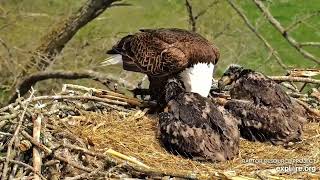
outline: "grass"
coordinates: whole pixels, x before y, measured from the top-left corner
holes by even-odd
[[[80,30],[66,46],[62,52],[48,69],[59,69],[73,70],[90,69],[102,72],[120,74],[121,69],[115,67],[107,68],[99,66],[99,62],[106,58],[105,51],[123,36],[129,33],[133,33],[142,28],[170,27],[189,28],[188,17],[184,4],[184,0],[128,0],[134,6],[126,7],[117,7],[106,10],[103,14]],[[6,91],[13,83],[16,75],[26,64],[32,50],[39,44],[41,37],[48,32],[50,28],[79,8],[86,1],[60,0],[26,0],[20,1],[16,0],[0,1],[0,38],[9,46],[11,57],[4,47],[0,44],[0,76],[4,77],[0,82],[0,102],[5,100],[8,95]],[[206,14],[200,17],[198,21],[198,32],[218,46],[221,51],[221,57],[216,72],[217,77],[222,74],[227,65],[231,63],[238,63],[268,74],[284,74],[282,70],[273,58],[266,61],[268,53],[263,44],[251,33],[231,7],[225,1],[221,1],[208,10]],[[237,0],[236,2],[242,7],[249,18],[258,29],[279,52],[284,62],[291,67],[308,67],[315,65],[304,58],[282,38],[280,34],[264,19],[251,0]],[[291,22],[306,14],[320,9],[320,4],[315,0],[277,0],[267,4],[274,15],[284,26],[288,26]],[[320,41],[320,21],[315,17],[292,32],[293,37],[301,41]],[[198,13],[211,3],[205,0],[192,1],[194,12]],[[51,80],[39,84],[40,90],[47,91],[48,85],[53,88],[62,80]],[[86,85],[99,86],[89,81],[81,80],[76,82]],[[314,48],[309,50],[320,57],[318,49]],[[130,75],[132,81],[138,79],[141,75]]]
[[[165,172],[172,172],[197,175],[201,179],[212,179],[212,175],[217,172],[242,176],[257,178],[257,174],[262,176],[267,174],[268,180],[272,175],[274,179],[300,179],[316,179],[320,175],[316,167],[320,167],[319,151],[320,141],[319,137],[320,127],[319,123],[310,123],[306,124],[304,130],[303,141],[294,145],[289,148],[284,148],[281,146],[276,146],[266,143],[252,142],[242,139],[240,142],[240,151],[238,156],[234,159],[229,161],[217,163],[210,163],[194,161],[170,154],[162,147],[157,138],[157,130],[158,122],[157,118],[150,116],[149,117],[133,118],[136,112],[126,113],[113,111],[106,114],[89,113],[85,113],[80,116],[67,119],[72,125],[72,133],[90,142],[98,152],[105,152],[110,148],[126,155],[136,158],[148,166],[158,169]],[[305,172],[291,173],[276,173],[275,170],[281,166],[304,167],[310,167],[309,171]],[[250,159],[271,161],[273,159],[279,160],[283,159],[288,163],[248,162]],[[311,160],[307,164],[290,163],[291,160],[300,160],[302,159]],[[270,174],[267,172],[275,172]]]

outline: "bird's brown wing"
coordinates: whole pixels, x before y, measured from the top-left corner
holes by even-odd
[[[145,29],[147,30],[141,30],[142,32],[127,36],[123,38],[110,50],[106,53],[113,54],[120,54],[123,56],[124,66],[123,64],[124,69],[134,71],[145,73],[151,76],[166,76],[180,71],[193,64],[198,62],[211,63],[215,64],[219,57],[219,50],[208,41],[199,35],[185,30],[177,29],[157,29],[151,30]]]
[[[153,35],[149,33],[138,33],[136,34],[125,37],[121,40],[110,50],[106,53],[113,54],[121,54],[123,61],[123,68],[126,70],[145,73],[150,76],[166,76],[180,71],[187,67],[189,62],[184,52],[179,49],[175,44],[170,44],[165,42]]]
[[[200,35],[194,32],[188,31],[183,29],[173,28],[164,28],[160,29],[144,29],[140,30],[140,31],[152,34],[152,36],[154,36],[169,44],[174,44],[184,52],[188,57],[190,61],[194,63],[199,62],[211,63],[216,64],[218,61],[220,57],[220,52],[218,48],[212,43]]]

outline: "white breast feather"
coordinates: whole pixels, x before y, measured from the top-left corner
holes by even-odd
[[[209,93],[212,83],[212,79],[214,68],[214,66],[211,62],[210,64],[204,63],[198,63],[193,66],[193,67],[185,69],[184,71],[180,73],[180,77],[181,77],[184,84],[187,92],[194,92],[199,94],[204,97],[208,97]]]

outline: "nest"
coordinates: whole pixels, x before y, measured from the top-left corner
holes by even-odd
[[[0,109],[0,140],[1,144],[0,155],[0,166],[2,179],[26,179],[30,178],[39,179],[94,179],[117,178],[145,178],[160,179],[172,177],[186,179],[240,179],[273,178],[277,179],[286,178],[318,178],[320,163],[319,158],[320,150],[320,123],[315,121],[306,124],[302,141],[285,148],[281,146],[276,146],[266,143],[252,142],[241,139],[239,156],[233,160],[219,163],[207,163],[194,161],[170,154],[162,147],[158,140],[158,121],[156,116],[146,115],[147,110],[147,104],[140,100],[114,92],[73,85],[64,85],[61,92],[54,96],[35,96],[34,90],[27,99],[19,98],[15,103]],[[303,167],[302,171],[294,172],[284,172],[284,167]]]

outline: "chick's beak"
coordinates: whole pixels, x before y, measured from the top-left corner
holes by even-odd
[[[220,91],[224,89],[225,86],[231,83],[231,78],[228,76],[223,76],[218,82],[218,87]]]

